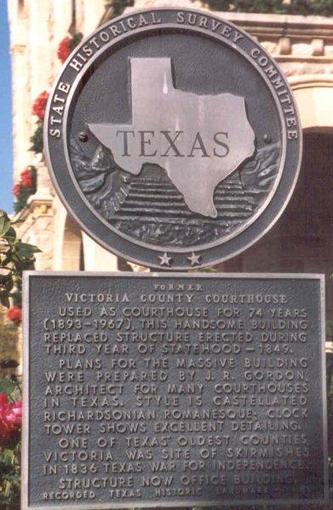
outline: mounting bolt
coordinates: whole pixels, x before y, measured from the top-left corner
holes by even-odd
[[[78,137],[81,142],[87,142],[88,140],[88,136],[86,132],[80,132]]]
[[[271,139],[270,135],[266,134],[265,134],[263,138],[265,143],[271,143],[272,140]]]

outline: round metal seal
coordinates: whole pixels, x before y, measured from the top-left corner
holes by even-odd
[[[229,22],[205,12],[173,9],[157,9],[130,13],[106,23],[80,44],[69,57],[50,96],[44,128],[47,159],[56,189],[70,213],[87,233],[109,250],[129,260],[153,268],[183,270],[213,265],[238,254],[265,234],[278,219],[292,194],[299,170],[302,140],[301,128],[292,94],[278,66],[261,46],[243,31]]]

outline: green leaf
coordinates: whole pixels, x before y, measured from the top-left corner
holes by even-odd
[[[2,369],[11,368],[17,368],[19,365],[18,361],[15,360],[10,358],[6,358],[0,361],[0,366]]]
[[[3,453],[2,458],[5,463],[12,464],[15,462],[15,456],[14,452],[10,449],[7,448],[3,450]]]
[[[36,246],[21,242],[22,241],[18,241],[15,243],[15,247],[21,259],[22,258],[32,258],[34,253],[37,253],[41,251],[36,247]]]
[[[71,50],[72,50],[79,44],[83,37],[83,34],[79,32],[74,34],[71,44]]]
[[[7,274],[0,274],[0,286],[2,287],[6,287],[12,279],[12,275],[10,270],[2,268],[0,272],[5,273],[7,270]]]
[[[43,151],[43,131],[42,124],[38,123],[39,124],[33,135],[30,139],[32,145],[29,150],[30,150],[36,153],[36,154],[44,152]]]
[[[4,286],[7,293],[8,295],[13,288],[14,284],[14,282],[12,276],[10,275],[7,279],[7,280]]]
[[[10,247],[6,253],[4,257],[4,258],[1,263],[1,267],[3,267],[3,268],[10,264],[11,260],[12,253],[12,249]]]
[[[6,292],[2,293],[0,293],[0,301],[3,306],[7,308],[11,307],[10,306],[10,302],[8,296]]]
[[[10,380],[8,379],[0,379],[0,393],[6,393],[7,395],[11,395],[17,388],[16,384]]]
[[[3,235],[8,242],[14,242],[16,238],[16,232],[14,228],[10,226],[11,227],[7,230],[6,234]]]
[[[37,246],[29,244],[30,248],[31,249],[33,253],[40,253],[43,251],[37,247]]]
[[[11,225],[10,221],[7,215],[4,211],[0,210],[0,236],[4,236],[8,231],[10,229]]]

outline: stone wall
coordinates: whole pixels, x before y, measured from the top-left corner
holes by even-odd
[[[36,194],[30,197],[27,206],[17,217],[23,222],[17,228],[23,240],[37,245],[43,251],[37,255],[36,269],[43,270],[68,268],[64,248],[65,227],[66,217],[63,223],[63,230],[59,232],[58,223],[67,214],[57,198],[50,180],[44,159],[29,150],[31,144],[30,139],[36,127],[36,118],[32,114],[32,105],[37,96],[45,90],[49,91],[61,68],[61,63],[57,56],[57,49],[60,42],[68,33],[81,32],[88,35],[98,25],[105,11],[105,0],[96,0],[92,2],[85,0],[20,0],[8,0],[12,62],[13,118],[13,172],[14,182],[18,180],[21,172],[28,165],[36,165],[38,173],[38,186]],[[79,259],[75,259],[76,263],[72,262],[72,269],[79,269]]]

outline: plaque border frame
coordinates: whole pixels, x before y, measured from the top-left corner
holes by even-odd
[[[43,132],[46,162],[49,173],[57,194],[65,208],[87,234],[108,251],[133,262],[158,271],[164,268],[158,260],[165,252],[171,254],[172,264],[167,268],[171,271],[189,271],[194,267],[187,262],[180,264],[179,259],[180,255],[189,256],[194,251],[200,258],[209,253],[208,259],[195,265],[196,269],[211,267],[243,253],[266,235],[278,221],[285,211],[295,190],[301,170],[303,142],[303,133],[299,109],[292,90],[280,65],[258,41],[242,27],[236,26],[234,22],[217,15],[214,11],[204,11],[194,8],[164,7],[137,9],[107,21],[82,40],[69,56],[60,71],[50,92],[45,114],[45,120]],[[284,166],[278,181],[270,193],[271,198],[264,208],[260,207],[261,213],[255,214],[248,225],[238,233],[228,235],[226,241],[213,243],[210,248],[196,246],[182,247],[176,249],[169,246],[151,247],[140,242],[109,227],[106,220],[100,217],[82,195],[79,186],[72,178],[73,171],[68,155],[67,140],[63,139],[59,150],[63,151],[64,160],[71,178],[71,184],[76,191],[76,205],[65,198],[65,193],[58,183],[59,178],[53,168],[51,153],[54,140],[48,135],[50,111],[58,85],[63,79],[70,61],[83,46],[90,41],[91,37],[116,22],[123,20],[132,15],[156,14],[169,11],[189,13],[207,16],[223,23],[236,30],[254,44],[269,60],[277,70],[291,96],[298,124],[298,146],[296,150],[298,157],[291,176],[287,171],[288,161],[294,151],[287,139],[282,110],[272,86],[260,66],[254,66],[269,88],[280,118],[284,140],[283,154]],[[86,66],[100,57],[106,49],[120,44],[130,36],[147,32],[152,33],[159,29],[159,25],[147,27],[138,27],[108,42],[89,58],[72,81],[66,104],[62,127],[62,135],[67,128],[69,105],[79,81],[87,72]],[[221,41],[233,48],[231,44],[216,32],[212,33],[199,27],[166,23],[162,27],[186,31],[194,31]],[[281,191],[283,181],[291,181],[288,192]],[[250,62],[249,56],[243,49],[238,48],[239,53]],[[139,258],[135,251],[139,247],[142,252]],[[271,209],[277,209],[272,219],[270,213]],[[102,225],[103,233],[96,224],[97,220]],[[281,203],[280,193],[286,196]],[[84,210],[84,220],[80,219]],[[223,250],[223,257],[219,254]]]
[[[21,478],[21,510],[111,510],[127,508],[149,508],[164,507],[164,508],[197,506],[204,507],[219,507],[223,508],[233,506],[246,507],[252,505],[301,505],[328,504],[329,500],[328,444],[327,415],[326,366],[326,359],[325,344],[326,336],[325,293],[325,274],[315,273],[206,273],[150,272],[144,273],[92,271],[23,271],[23,304],[25,312],[23,316],[23,404]],[[35,505],[29,505],[29,436],[30,432],[29,425],[29,402],[30,392],[29,365],[30,357],[29,340],[30,326],[29,315],[30,279],[36,277],[115,277],[120,278],[124,277],[145,278],[192,278],[199,279],[203,278],[234,279],[276,279],[315,280],[319,282],[320,329],[321,355],[320,366],[321,370],[322,412],[323,426],[322,430],[323,438],[323,476],[324,486],[323,497],[309,500],[305,499],[250,499],[246,501],[242,500],[199,500],[192,498],[182,501],[161,500],[159,503],[134,499],[126,503],[116,502],[108,503],[66,504],[61,500],[59,504]]]

